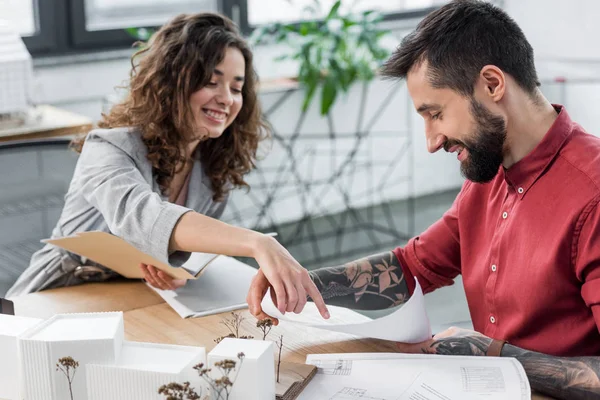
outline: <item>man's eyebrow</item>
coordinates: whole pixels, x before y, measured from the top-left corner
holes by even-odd
[[[236,76],[235,75],[234,80],[238,82],[243,82],[245,81],[244,77],[240,76]],[[221,70],[217,69],[214,69],[214,74],[220,76],[224,76],[224,74]]]
[[[425,103],[423,104],[417,108],[417,112],[420,114],[431,110],[437,110],[441,109],[441,106],[438,104],[429,104]]]

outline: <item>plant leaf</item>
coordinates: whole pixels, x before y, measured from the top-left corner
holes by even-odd
[[[317,81],[312,81],[308,83],[305,83],[306,87],[306,92],[302,107],[302,111],[304,112],[308,109],[316,91],[317,85]]]
[[[337,85],[337,81],[335,78],[334,74],[329,74],[326,79],[323,88],[322,92],[321,111],[321,115],[327,115],[337,95],[338,90]]]
[[[339,9],[341,5],[341,0],[337,0],[335,4],[331,8],[329,13],[325,19],[325,21],[327,21],[334,17],[336,15],[337,15]]]

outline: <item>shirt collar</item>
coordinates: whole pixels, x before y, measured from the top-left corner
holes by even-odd
[[[522,198],[537,180],[549,164],[556,156],[573,130],[573,124],[566,110],[562,105],[552,105],[558,113],[558,116],[540,143],[525,157],[508,169],[500,168],[504,173],[504,178],[508,185],[513,187],[517,191],[517,195]]]

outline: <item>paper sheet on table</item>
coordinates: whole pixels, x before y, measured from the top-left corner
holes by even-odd
[[[303,312],[299,314],[291,313],[282,314],[275,306],[268,291],[262,302],[262,309],[269,315],[280,320],[338,332],[351,334],[363,337],[410,343],[418,343],[431,338],[431,328],[429,319],[426,311],[423,293],[417,279],[415,278],[416,283],[414,292],[410,299],[400,308],[389,315],[362,323],[346,324],[333,323],[323,319],[321,324],[314,324],[314,316],[318,311],[314,303],[307,303]],[[328,306],[331,317],[335,320],[336,311],[340,307]]]
[[[468,357],[388,353],[352,353],[350,354],[312,354],[307,356],[306,364],[318,366],[318,373],[300,395],[297,400],[340,400],[363,399],[392,400],[474,400],[478,399],[495,400],[531,400],[531,390],[524,369],[515,358],[481,357]]]
[[[176,290],[162,290],[151,287],[183,318],[190,318],[237,310],[247,307],[246,298],[251,282],[258,270],[231,257],[225,256],[220,256],[211,262],[211,267],[206,269],[198,279],[188,281],[185,286]],[[189,268],[194,268],[195,252],[186,263]]]

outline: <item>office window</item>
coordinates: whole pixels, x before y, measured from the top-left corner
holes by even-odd
[[[306,7],[314,7],[316,1],[312,0],[247,0],[248,14],[248,23],[250,27],[277,22],[287,23],[300,21],[312,18],[312,14]],[[344,11],[352,10],[358,12],[373,9],[377,10],[385,14],[393,15],[399,17],[403,13],[412,12],[426,9],[446,3],[448,0],[373,0],[353,1],[347,0],[342,2],[341,10]],[[329,10],[336,0],[320,0],[320,10],[317,14],[317,18],[324,18]]]
[[[87,31],[94,31],[114,29],[121,29],[129,27],[152,26],[160,26],[177,14],[205,11],[218,12],[218,0],[85,0],[85,25]]]
[[[7,21],[22,37],[35,36],[38,31],[37,8],[37,0],[0,0],[0,21]]]

